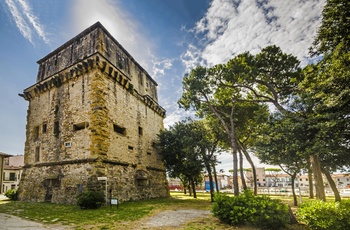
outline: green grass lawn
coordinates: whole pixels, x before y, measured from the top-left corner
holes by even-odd
[[[165,210],[192,209],[211,210],[212,206],[209,193],[197,193],[198,198],[196,199],[179,192],[172,192],[170,198],[156,199],[133,202],[120,203],[118,210],[116,206],[104,206],[96,210],[81,210],[78,206],[72,205],[65,205],[46,203],[34,203],[18,201],[0,201],[0,212],[10,214],[31,220],[46,224],[57,224],[70,226],[74,229],[119,229],[134,228],[140,225],[140,221]],[[249,230],[255,228],[245,227],[231,227],[222,223],[213,216],[197,219],[185,225],[180,229],[236,229]],[[282,199],[284,203],[292,204],[292,197],[283,197],[279,196],[273,198]],[[302,226],[290,226],[290,229],[306,229]]]

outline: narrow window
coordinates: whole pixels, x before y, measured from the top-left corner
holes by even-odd
[[[10,173],[10,179],[9,177],[10,181],[15,181],[15,173]]]
[[[89,123],[87,122],[81,122],[83,123],[74,124],[73,126],[73,130],[76,131],[82,130],[88,127],[89,125]]]
[[[139,74],[138,74],[140,85],[143,86],[143,78],[142,73],[139,69]]]
[[[45,122],[42,126],[42,132],[43,134],[47,132],[47,125]]]
[[[60,131],[59,128],[59,121],[55,121],[54,124],[54,134],[57,138],[58,136]]]
[[[40,147],[36,147],[35,152],[35,162],[39,162],[40,160]]]
[[[143,128],[142,127],[138,127],[138,131],[139,135],[143,135]]]
[[[35,126],[34,129],[34,140],[38,140],[39,136],[39,126]]]
[[[126,135],[126,129],[123,127],[119,126],[115,124],[113,126],[115,132],[122,135]]]
[[[131,146],[128,146],[129,151],[130,150],[132,150],[135,149]]]
[[[147,155],[151,155],[151,152],[147,152]]]

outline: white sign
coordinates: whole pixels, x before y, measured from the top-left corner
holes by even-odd
[[[97,179],[100,181],[104,181],[107,180],[107,177],[98,177]]]
[[[118,205],[118,199],[114,198],[111,199],[111,204],[114,205]]]

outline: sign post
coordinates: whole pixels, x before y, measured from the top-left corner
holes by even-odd
[[[118,210],[118,199],[116,198],[111,198],[111,200],[110,204],[112,205],[116,205]]]

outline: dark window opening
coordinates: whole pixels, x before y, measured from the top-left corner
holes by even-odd
[[[43,124],[42,127],[42,132],[43,134],[47,132],[47,124]]]
[[[60,131],[59,128],[59,121],[55,121],[54,124],[54,135],[57,137],[58,136]]]
[[[38,140],[39,136],[39,126],[35,126],[37,127],[34,127],[34,140]]]
[[[143,135],[143,128],[142,127],[138,127],[138,131],[139,135]]]
[[[137,179],[136,182],[137,182],[137,186],[142,187],[148,186],[149,182],[149,180],[147,179]]]
[[[151,155],[151,152],[147,152],[147,155]]]
[[[81,122],[83,123],[78,123],[73,125],[73,130],[76,131],[82,130],[88,127],[89,127],[89,123],[87,122]]]
[[[126,135],[126,129],[122,127],[115,124],[113,126],[115,132],[122,135]]]
[[[35,152],[35,162],[39,162],[40,160],[40,147],[36,147]]]
[[[130,150],[133,150],[134,149],[133,146],[128,146],[129,151]]]
[[[14,173],[10,173],[9,178],[10,181],[15,181],[16,180],[15,177],[16,179],[16,174]]]
[[[143,85],[143,78],[142,73],[140,70],[138,75],[140,84],[142,87]]]

